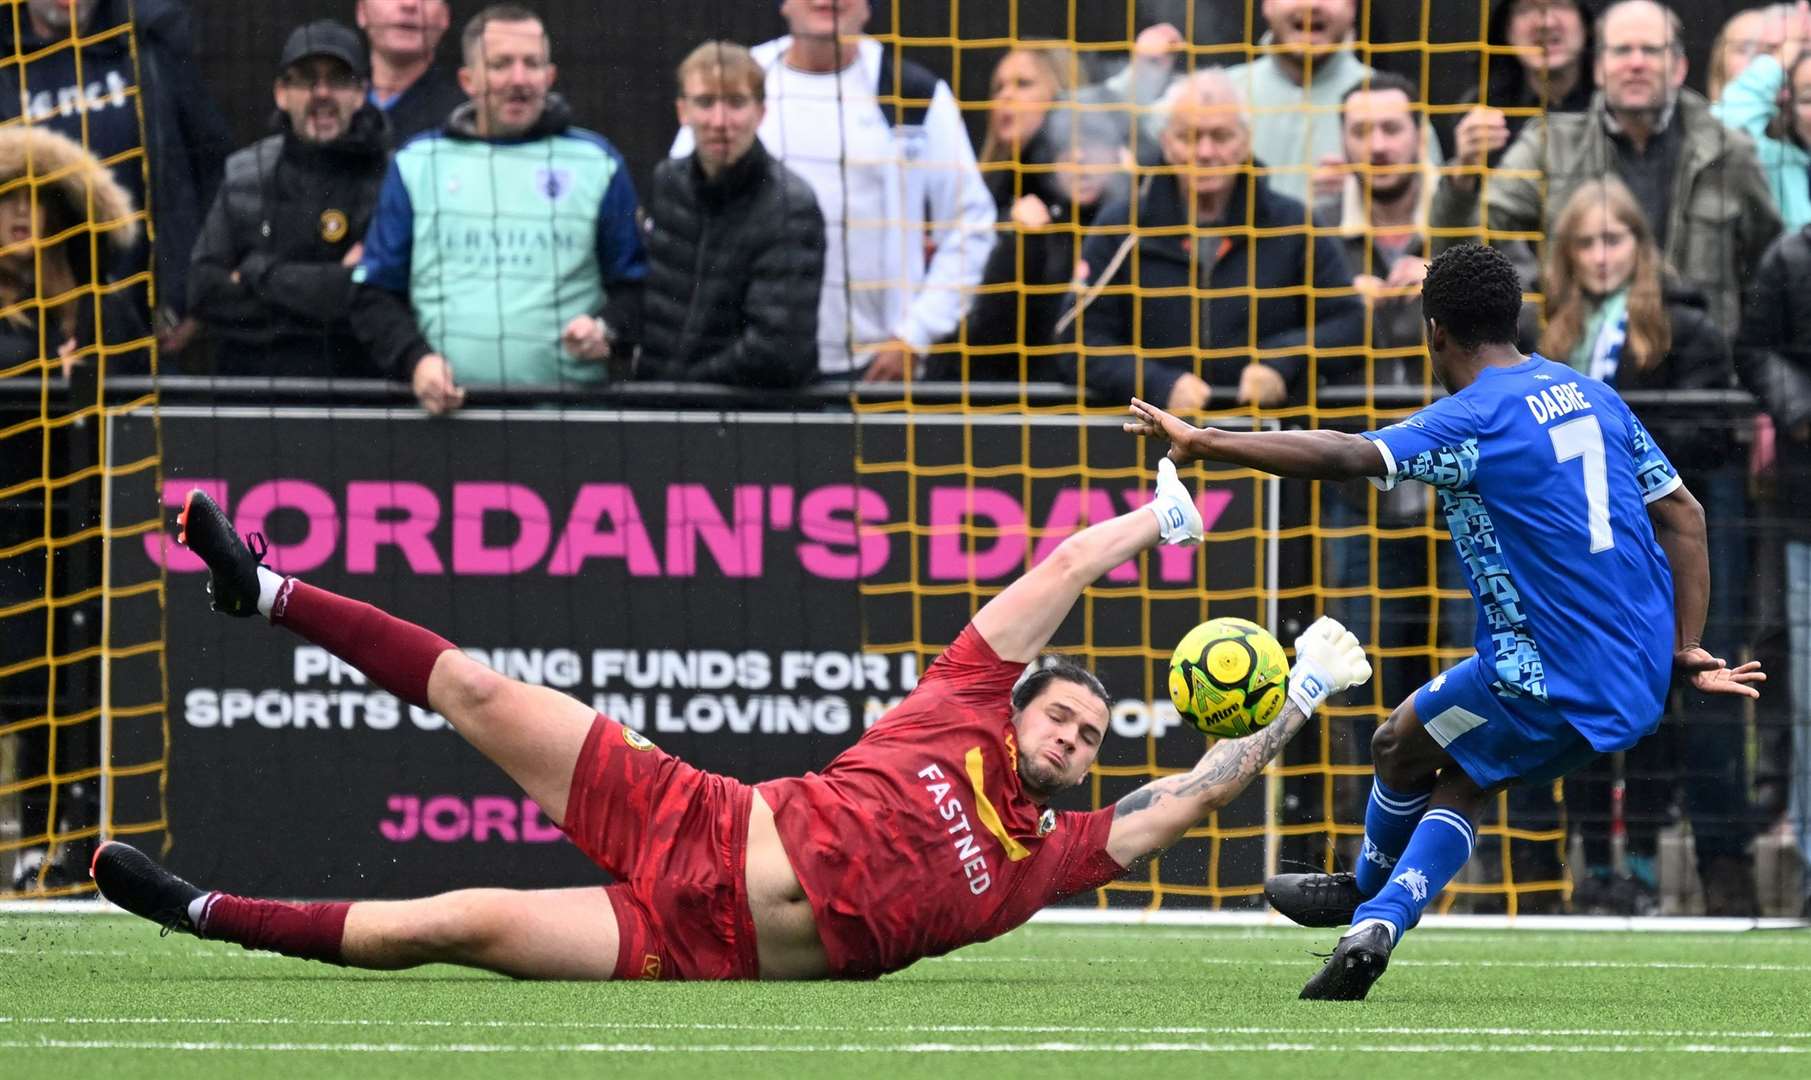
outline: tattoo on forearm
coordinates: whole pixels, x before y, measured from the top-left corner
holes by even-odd
[[[1197,800],[1209,792],[1215,793],[1209,800],[1216,808],[1242,790],[1274,758],[1293,735],[1305,724],[1307,718],[1292,701],[1274,722],[1253,736],[1218,742],[1190,772],[1156,780],[1119,800],[1115,807],[1115,818],[1127,817],[1172,799]]]

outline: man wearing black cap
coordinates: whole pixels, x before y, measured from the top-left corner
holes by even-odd
[[[191,308],[220,338],[215,369],[222,375],[377,376],[346,321],[352,290],[351,272],[362,254],[362,238],[376,204],[388,159],[388,130],[381,112],[367,102],[368,71],[365,50],[356,32],[338,22],[322,20],[297,28],[287,39],[274,87],[277,132],[229,157],[224,182],[196,244],[189,281]]]

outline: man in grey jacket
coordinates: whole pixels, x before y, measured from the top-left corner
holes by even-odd
[[[1741,285],[1782,225],[1748,137],[1718,124],[1701,95],[1682,87],[1687,68],[1680,17],[1654,0],[1623,0],[1606,9],[1597,26],[1596,78],[1600,89],[1585,112],[1537,117],[1525,126],[1494,172],[1484,173],[1481,160],[1462,159],[1460,172],[1441,180],[1430,216],[1435,229],[1478,228],[1482,202],[1484,240],[1498,244],[1536,240],[1549,229],[1578,184],[1610,174],[1618,176],[1647,208],[1663,252],[1682,277],[1707,293],[1714,318],[1728,332],[1739,324]],[[1531,283],[1536,260],[1522,243],[1511,251]],[[1447,235],[1438,242],[1443,246],[1466,238]]]

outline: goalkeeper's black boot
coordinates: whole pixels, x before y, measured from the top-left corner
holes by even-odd
[[[190,904],[207,893],[160,866],[144,853],[129,845],[116,841],[106,841],[96,850],[90,872],[101,894],[116,906],[161,926],[165,935],[175,931],[199,934],[189,915]]]
[[[1380,921],[1367,920],[1365,924],[1342,937],[1320,971],[1305,985],[1299,996],[1308,1000],[1363,1000],[1374,982],[1384,973],[1394,944],[1390,926]]]
[[[242,541],[218,505],[203,490],[193,489],[188,495],[178,517],[179,531],[178,540],[204,561],[210,572],[208,587],[214,611],[244,618],[257,614],[260,589],[258,570],[267,549],[263,536],[257,533],[248,534],[246,543]]]
[[[1353,873],[1292,873],[1268,877],[1263,885],[1265,898],[1275,910],[1297,924],[1306,927],[1326,928],[1348,925],[1352,920],[1353,914],[1365,898],[1359,891]]]

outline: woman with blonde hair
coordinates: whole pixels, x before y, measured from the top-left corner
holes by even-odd
[[[1538,341],[1541,353],[1620,389],[1727,387],[1732,374],[1727,341],[1709,318],[1704,296],[1668,273],[1646,216],[1622,181],[1609,176],[1582,184],[1562,209],[1550,234],[1543,277],[1547,324]]]
[[[1076,58],[1067,42],[1023,42],[999,59],[991,80],[991,108],[978,160],[998,210],[998,238],[984,270],[982,288],[967,317],[965,341],[973,350],[966,377],[1034,381],[1060,379],[1061,363],[1056,325],[1068,303],[1067,285],[1074,279],[1078,254],[1075,226],[1091,223],[1096,210],[1129,187],[1126,118],[1103,109],[1077,107],[1070,97]],[[964,377],[957,358],[946,358],[932,370],[933,377]]]
[[[1542,280],[1547,319],[1538,351],[1620,391],[1725,389],[1733,384],[1728,338],[1712,323],[1704,296],[1669,273],[1643,210],[1620,180],[1610,177],[1583,184],[1564,205],[1550,232]],[[1673,777],[1679,773],[1701,876],[1715,914],[1750,914],[1755,890],[1746,846],[1753,830],[1740,747],[1726,737],[1732,717],[1704,698],[1687,694],[1686,709],[1666,732],[1624,755],[1629,866],[1635,881],[1611,879],[1607,823],[1610,775],[1602,767],[1576,774],[1567,781],[1567,811],[1581,826],[1590,874],[1580,874],[1575,905],[1620,910],[1630,906],[1630,889],[1652,897],[1658,830],[1668,819]],[[1705,629],[1706,646],[1740,652],[1747,537],[1731,526],[1742,519],[1742,460],[1733,411],[1719,419],[1713,406],[1674,407],[1636,400],[1630,406],[1695,490],[1703,493],[1711,528],[1712,607]]]
[[[998,60],[990,80],[990,106],[986,132],[977,159],[983,164],[1018,160],[1040,130],[1053,107],[1067,97],[1073,85],[1074,54],[1066,42],[1023,41]]]

